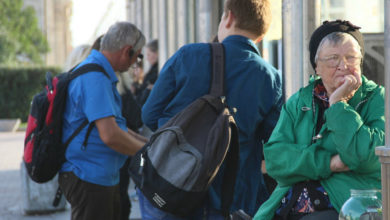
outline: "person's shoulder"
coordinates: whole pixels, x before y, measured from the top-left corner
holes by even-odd
[[[281,83],[282,79],[282,73],[272,65],[271,64],[267,62],[259,56],[255,58],[254,58],[252,62],[251,63],[253,68],[259,72],[261,76],[263,76],[265,75],[269,77],[274,81]]]
[[[173,65],[178,65],[176,64],[185,65],[197,63],[204,63],[205,61],[210,59],[211,52],[210,47],[207,43],[190,43],[192,44],[187,44],[183,46],[169,59],[169,63]]]
[[[311,106],[312,97],[312,93],[315,83],[313,82],[308,85],[299,89],[298,91],[293,94],[287,99],[286,104],[287,108],[294,109],[306,106],[306,107]]]
[[[364,97],[370,97],[372,96],[381,97],[381,99],[384,99],[385,95],[385,89],[383,86],[379,85],[375,82],[371,80],[369,80],[364,76],[362,76],[362,87],[363,91],[362,92]]]
[[[89,71],[77,77],[73,80],[71,81],[75,81],[84,82],[89,85],[93,84],[92,81],[105,81],[109,82],[110,80],[110,73],[109,75],[103,66],[103,65],[95,60],[86,59],[78,65],[75,69],[76,70],[84,66],[93,64],[100,65],[104,71],[99,71],[95,70]]]
[[[207,43],[190,43],[192,44],[187,44],[181,47],[178,51],[179,52],[184,54],[189,53],[203,52],[205,51],[210,52],[210,45]]]

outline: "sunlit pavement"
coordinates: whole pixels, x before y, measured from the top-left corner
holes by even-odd
[[[0,220],[70,220],[70,211],[68,205],[66,210],[49,214],[42,215],[28,216],[24,215],[22,205],[22,201],[20,169],[20,165],[22,160],[24,132],[0,132]],[[139,205],[137,201],[132,200],[133,205],[130,219],[140,219]],[[133,186],[129,187],[129,194],[134,192]]]

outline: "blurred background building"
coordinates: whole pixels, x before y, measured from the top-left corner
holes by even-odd
[[[137,25],[144,33],[148,41],[155,39],[159,39],[159,62],[160,68],[170,56],[184,44],[198,42],[209,42],[217,33],[219,22],[223,12],[224,0],[119,0],[94,1],[95,5],[105,4],[103,9],[96,15],[82,8],[78,13],[72,6],[82,2],[73,0],[24,0],[25,5],[33,6],[37,12],[39,25],[49,42],[50,51],[45,58],[45,64],[50,65],[61,66],[72,49],[77,46],[74,39],[80,28],[72,30],[72,23],[82,23],[85,18],[93,17],[94,23],[85,25],[85,29],[89,28],[83,43],[91,43],[101,34],[116,20],[127,20]],[[302,0],[298,1],[286,0],[271,0],[273,13],[273,19],[270,30],[263,41],[258,45],[264,58],[284,73],[287,97],[299,88],[307,83],[309,76],[313,72],[308,61],[308,41],[313,30],[325,20],[346,19],[361,27],[364,34],[366,53],[364,68],[365,75],[383,85],[384,80],[384,0]],[[123,17],[117,15],[124,13]],[[292,60],[298,57],[298,61]]]
[[[36,10],[36,14],[38,19],[38,24],[47,39],[50,49],[49,53],[45,55],[45,64],[51,66],[58,66],[62,65],[65,61],[67,56],[72,50],[71,39],[72,38],[69,26],[72,13],[72,0],[24,0],[24,6],[32,6]]]

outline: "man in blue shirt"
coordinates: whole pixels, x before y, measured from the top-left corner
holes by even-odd
[[[67,140],[86,118],[89,123],[95,123],[87,139],[87,145],[82,145],[88,132],[87,126],[71,141],[66,152],[66,160],[60,171],[59,184],[72,208],[72,220],[92,219],[113,220],[119,219],[120,212],[119,187],[119,171],[128,155],[133,155],[144,145],[145,140],[127,129],[126,122],[121,113],[121,98],[116,88],[117,78],[114,72],[122,72],[127,70],[131,65],[135,63],[145,42],[145,37],[133,24],[126,22],[118,22],[111,26],[101,41],[100,51],[92,50],[91,54],[75,68],[77,69],[88,63],[94,63],[103,67],[108,76],[100,72],[90,72],[73,79],[69,85],[64,116],[63,135],[63,141]]]
[[[282,95],[281,74],[274,68],[263,60],[255,44],[263,38],[269,27],[271,18],[270,4],[268,0],[227,0],[218,30],[218,39],[223,45],[225,49],[225,82],[227,103],[230,107],[238,109],[234,117],[239,129],[240,153],[239,167],[233,203],[231,207],[232,212],[241,209],[253,217],[261,203],[267,199],[268,195],[261,171],[262,149],[262,144],[269,136],[278,119],[282,102]],[[211,62],[211,52],[208,44],[190,44],[183,47],[168,60],[162,69],[158,79],[149,97],[142,110],[143,122],[153,130],[159,128],[173,116],[187,106],[196,99],[208,93],[210,88]],[[222,175],[225,171],[221,169],[211,187],[209,191],[209,196],[203,208],[185,219],[225,219],[218,212],[220,205]],[[155,208],[138,190],[140,201],[141,211],[143,219],[181,219]]]

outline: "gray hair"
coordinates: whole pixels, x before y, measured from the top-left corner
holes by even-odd
[[[318,57],[319,52],[321,51],[325,43],[325,42],[329,42],[332,46],[334,46],[342,44],[348,40],[351,40],[358,48],[358,50],[361,56],[362,56],[361,52],[361,48],[357,40],[351,35],[347,33],[341,32],[332,32],[324,37],[321,41],[316,52],[315,59],[314,59],[316,64],[317,63]]]
[[[104,35],[101,41],[100,51],[104,51],[104,50],[108,51],[113,52],[117,51],[121,49],[125,46],[129,45],[133,46],[133,50],[136,51],[140,50],[145,44],[145,37],[139,29],[133,24],[129,22],[117,22],[111,26],[108,31]]]

